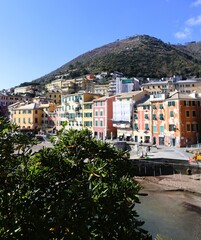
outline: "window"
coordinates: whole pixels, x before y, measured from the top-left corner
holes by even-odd
[[[164,131],[164,126],[160,126],[160,132],[163,133]]]
[[[191,128],[190,124],[187,124],[186,127],[186,131],[191,131]]]
[[[186,117],[190,117],[190,112],[188,111],[186,111]]]
[[[153,105],[153,109],[156,109],[156,105]]]
[[[153,126],[153,131],[154,133],[157,132],[157,126]]]
[[[26,123],[25,118],[23,118],[23,123]]]
[[[98,126],[98,121],[96,120],[95,122],[95,126]]]
[[[175,125],[174,124],[170,124],[169,127],[169,131],[175,131]]]
[[[197,132],[198,130],[198,124],[191,124],[191,131],[193,131]]]
[[[38,119],[36,117],[35,119],[35,123],[38,123]]]
[[[164,120],[164,118],[163,114],[160,114],[160,120]]]
[[[87,127],[91,127],[92,126],[92,122],[88,121],[84,122],[84,124],[85,128],[87,125]],[[81,126],[81,125],[80,124],[80,126]]]
[[[37,111],[37,110],[35,110],[35,114],[39,113]]]
[[[100,120],[100,126],[103,126],[103,120]]]
[[[134,114],[134,119],[138,119],[138,115],[136,114]]]
[[[195,101],[192,101],[192,106],[195,106]]]
[[[160,104],[160,109],[163,109],[163,104]]]
[[[169,101],[168,104],[168,106],[175,106],[175,101]]]
[[[156,115],[157,114],[153,114],[153,120],[157,120]]]
[[[191,106],[191,102],[189,101],[184,101],[184,106]]]
[[[174,112],[172,111],[170,111],[170,117],[174,117]]]
[[[20,118],[18,118],[18,123],[20,123]]]
[[[103,116],[103,111],[101,110],[100,112],[100,116]]]
[[[92,113],[84,113],[84,117],[92,117]]]
[[[149,124],[145,124],[145,130],[149,130]]]
[[[148,105],[143,106],[143,110],[149,110],[149,106]],[[136,107],[137,108],[137,107]],[[136,109],[137,110],[137,109]]]
[[[138,130],[138,124],[136,123],[134,123],[134,130]]]
[[[28,110],[28,114],[31,114],[31,110]]]
[[[98,111],[96,110],[95,112],[95,116],[98,116]]]
[[[196,111],[192,111],[192,116],[195,117],[196,117]]]
[[[26,110],[23,110],[22,113],[25,114],[26,114]]]
[[[145,114],[145,119],[148,119],[148,114]]]

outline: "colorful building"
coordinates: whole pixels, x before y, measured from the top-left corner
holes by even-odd
[[[117,134],[117,130],[113,125],[113,103],[115,100],[116,96],[112,96],[110,97],[104,96],[106,97],[102,97],[95,100],[93,100],[93,133],[96,138],[101,140],[110,139],[116,138]]]
[[[134,111],[134,118],[133,123],[134,129],[134,133],[133,133],[135,141],[144,142],[148,142],[159,145],[183,147],[201,142],[201,123],[200,119],[201,115],[201,96],[195,93],[191,94],[186,94],[175,92],[171,94],[165,94],[151,95],[149,100],[143,103],[136,106],[136,111]]]
[[[78,130],[83,128],[83,124],[86,124],[87,121],[83,114],[83,110],[86,115],[87,110],[89,114],[91,110],[83,109],[85,103],[89,103],[90,102],[94,99],[101,97],[101,95],[89,93],[79,92],[78,93],[72,94],[66,94],[62,95],[61,100],[61,107],[60,105],[57,109],[56,119],[57,125],[56,127],[58,131],[61,127],[61,123],[66,121],[66,129],[75,128],[73,129],[78,129]]]
[[[40,130],[47,132],[49,129],[54,128],[54,119],[51,118],[51,113],[56,109],[56,105],[54,104],[42,104],[30,103],[32,104],[20,105],[19,105],[10,109],[10,120],[12,123],[16,123],[20,128],[21,129],[33,130],[37,132]]]
[[[113,105],[113,127],[117,128],[117,137],[120,139],[129,139],[127,140],[133,139],[133,128],[134,124],[133,121],[133,117],[135,120],[137,116],[134,112],[134,110],[138,104],[142,101],[143,101],[148,98],[146,91],[136,91],[132,92],[120,94],[116,97],[114,102]]]

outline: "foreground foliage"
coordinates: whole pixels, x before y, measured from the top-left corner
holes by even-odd
[[[1,119],[0,138],[1,144],[0,207],[0,233],[1,239],[38,239],[42,240],[51,239],[83,239],[151,239],[148,233],[140,227],[144,224],[138,219],[138,215],[133,206],[138,202],[138,193],[140,189],[139,185],[133,181],[131,176],[128,173],[130,167],[128,159],[125,153],[118,152],[108,144],[94,139],[89,131],[85,130],[80,131],[72,130],[66,132],[63,130],[58,136],[58,140],[54,147],[48,149],[44,148],[36,153],[32,153],[31,147],[34,142],[30,137],[23,142],[26,137],[21,137],[22,144],[19,144],[19,136],[11,133],[17,129],[14,129],[5,121]],[[20,151],[16,152],[16,145]],[[6,142],[10,146],[8,149]]]

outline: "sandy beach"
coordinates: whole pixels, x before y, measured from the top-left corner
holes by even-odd
[[[175,174],[173,175],[166,175],[154,177],[148,177],[150,176],[142,177],[135,177],[135,179],[142,187],[142,189],[146,189],[148,186],[152,186],[153,189],[172,191],[186,191],[190,193],[196,194],[201,196],[201,175],[189,175]]]

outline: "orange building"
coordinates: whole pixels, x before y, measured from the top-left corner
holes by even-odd
[[[133,119],[132,127],[133,129],[132,137],[135,142],[139,142],[152,143],[158,145],[162,145],[180,147],[184,147],[195,144],[201,142],[201,95],[195,93],[187,94],[176,92],[170,94],[159,94],[151,95],[149,99],[142,101],[141,103],[134,106],[132,117]]]
[[[201,113],[201,97],[197,94],[186,94],[175,92],[161,101],[160,97],[151,99],[152,123],[152,132],[153,142],[159,145],[163,145],[181,147],[186,147],[184,146],[195,144],[199,142],[201,137],[201,123],[200,119]]]
[[[19,105],[10,109],[10,120],[12,123],[16,123],[20,128],[21,129],[33,130],[37,131],[41,130],[46,131],[50,128],[54,128],[54,120],[50,117],[53,116],[49,113],[52,113],[56,108],[56,104],[42,104],[30,103],[32,104],[20,105]]]

